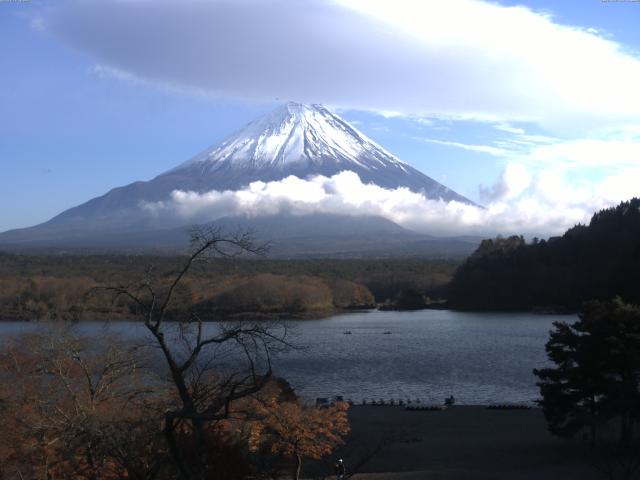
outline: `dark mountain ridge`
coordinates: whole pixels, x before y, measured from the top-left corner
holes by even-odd
[[[278,215],[250,218],[224,217],[214,223],[229,233],[240,229],[254,231],[257,242],[269,243],[268,256],[274,258],[378,258],[403,257],[426,258],[463,258],[470,254],[481,238],[469,237],[440,238],[411,232],[382,217],[320,214],[302,216]],[[114,251],[135,254],[153,253],[170,255],[184,253],[189,245],[190,224],[179,227],[162,229],[158,228],[141,228],[123,233],[114,230],[96,231],[91,235],[80,229],[75,237],[73,231],[62,229],[58,238],[49,231],[40,239],[37,229],[27,242],[19,237],[13,242],[0,243],[0,249],[24,253],[54,253],[63,251],[81,253],[106,253]]]

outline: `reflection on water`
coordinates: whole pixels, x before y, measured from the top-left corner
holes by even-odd
[[[338,316],[321,320],[288,322],[293,341],[305,349],[291,351],[274,359],[274,373],[288,379],[297,391],[307,397],[341,395],[359,402],[363,399],[418,399],[429,402],[439,402],[453,394],[459,404],[484,404],[500,402],[530,402],[539,397],[532,369],[546,364],[544,346],[553,320],[574,321],[573,316],[545,316],[522,313],[478,313],[426,310],[414,312],[364,312]],[[132,338],[144,338],[146,334],[143,325],[133,322],[115,322],[110,324],[87,322],[76,327],[84,334],[99,337],[107,330]],[[22,331],[43,328],[37,324],[8,322],[0,324],[4,339]]]

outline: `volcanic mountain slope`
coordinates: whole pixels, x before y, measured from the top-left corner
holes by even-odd
[[[163,231],[181,226],[178,219],[152,216],[141,205],[168,200],[174,190],[202,192],[240,189],[255,181],[277,181],[292,175],[302,178],[318,175],[331,176],[343,171],[354,171],[364,183],[372,183],[385,188],[406,187],[415,192],[421,192],[428,198],[474,204],[469,200],[444,186],[395,157],[336,115],[319,105],[309,106],[290,102],[259,118],[223,141],[173,169],[160,175],[149,181],[142,181],[118,188],[62,213],[47,222],[30,228],[10,231],[0,235],[0,244],[14,243],[54,244],[93,242],[97,236],[122,235],[127,232],[144,232]]]
[[[466,203],[470,201],[428,177],[389,153],[339,117],[320,105],[307,106],[295,103],[288,104],[253,122],[215,147],[206,151],[154,180],[179,176],[198,180],[193,186],[193,190],[228,189],[237,189],[255,180],[269,181],[281,179],[291,175],[303,178],[313,175],[331,176],[348,169],[358,174],[363,183],[372,183],[385,188],[407,187],[416,192],[423,192],[428,198],[459,201]]]

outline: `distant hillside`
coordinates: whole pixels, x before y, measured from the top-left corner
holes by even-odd
[[[194,264],[177,295],[171,317],[178,318],[189,309],[195,309],[203,319],[245,316],[266,318],[285,317],[309,318],[389,302],[402,292],[410,291],[426,297],[437,298],[443,285],[449,282],[457,264],[451,261],[432,261],[420,259],[354,260],[284,260],[248,258],[244,259],[215,259]],[[121,299],[113,306],[111,295],[85,295],[94,285],[130,284],[146,277],[151,265],[160,284],[173,276],[185,261],[185,257],[129,255],[18,255],[0,252],[0,320],[29,320],[131,318],[136,307]]]
[[[214,223],[228,233],[242,229],[254,232],[257,243],[269,243],[269,257],[282,259],[309,258],[442,258],[465,259],[480,241],[480,237],[436,237],[412,232],[382,217],[340,215],[316,213],[300,216],[282,214],[250,218],[244,217],[223,217]],[[52,253],[97,254],[183,254],[188,250],[190,225],[159,230],[142,226],[137,231],[74,231],[61,229],[58,236],[40,235],[38,228],[12,231],[0,235],[0,249],[27,254]],[[29,240],[23,238],[28,232]]]
[[[448,295],[451,305],[460,308],[487,309],[563,309],[576,310],[586,299],[608,299],[618,295],[629,302],[640,303],[640,199],[635,198],[617,206],[594,214],[588,226],[578,225],[570,229],[561,237],[556,237],[527,244],[522,237],[501,238],[483,241],[479,247],[456,272],[449,288]]]

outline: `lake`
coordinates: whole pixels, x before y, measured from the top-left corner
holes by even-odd
[[[307,348],[282,354],[274,359],[274,373],[287,379],[299,393],[308,398],[342,395],[359,403],[364,399],[419,399],[423,402],[439,402],[453,394],[459,404],[479,404],[532,402],[540,396],[531,369],[548,365],[544,348],[553,321],[573,322],[576,316],[540,315],[525,313],[480,313],[439,310],[424,310],[411,312],[369,311],[340,315],[324,319],[288,322],[294,342]],[[99,337],[107,330],[132,338],[145,337],[144,326],[135,322],[116,322],[112,323],[84,322],[76,328],[84,334]],[[5,339],[14,334],[44,327],[36,323],[0,322],[0,331]]]

